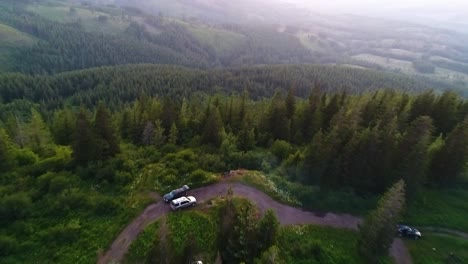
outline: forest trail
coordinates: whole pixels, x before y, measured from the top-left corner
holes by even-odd
[[[311,224],[341,228],[345,228],[357,230],[362,218],[347,214],[323,213],[319,214],[279,203],[264,193],[252,187],[237,183],[222,182],[189,191],[189,195],[196,196],[198,202],[201,203],[213,198],[221,196],[226,194],[229,187],[232,187],[234,195],[244,197],[252,201],[259,209],[263,213],[268,209],[272,209],[277,213],[279,221],[282,225],[303,224]],[[128,250],[131,244],[144,229],[160,217],[170,212],[169,206],[162,201],[150,205],[123,230],[113,242],[109,249],[103,255],[98,258],[98,264],[117,263],[121,261]],[[392,256],[397,264],[411,264],[412,262],[408,251],[401,239],[395,239],[392,245],[390,252]]]

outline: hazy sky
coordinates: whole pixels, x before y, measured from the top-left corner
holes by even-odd
[[[363,8],[368,9],[396,8],[401,9],[417,8],[447,10],[468,9],[468,0],[448,0],[444,1],[436,0],[278,0],[276,1],[301,3],[301,4],[313,7],[313,6],[317,7],[339,9],[350,9],[354,10]]]

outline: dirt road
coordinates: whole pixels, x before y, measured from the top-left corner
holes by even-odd
[[[263,192],[251,187],[237,183],[232,183],[223,182],[193,190],[188,194],[195,196],[198,202],[203,202],[216,197],[225,195],[231,185],[235,195],[247,198],[253,201],[262,213],[266,210],[271,208],[277,213],[278,218],[282,225],[299,224],[312,224],[342,228],[357,229],[362,220],[361,218],[347,214],[340,214],[328,213],[318,215],[312,212],[282,204],[274,200]],[[170,211],[169,206],[162,201],[146,207],[143,213],[136,218],[119,234],[105,254],[99,257],[98,264],[105,264],[118,262],[122,260],[132,242],[145,227]],[[391,254],[397,264],[412,264],[411,258],[402,240],[396,238],[392,245]]]

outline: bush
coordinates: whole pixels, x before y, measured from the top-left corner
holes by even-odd
[[[31,211],[32,205],[31,199],[29,195],[25,193],[18,193],[11,195],[7,196],[0,200],[0,221],[11,222],[17,220],[22,219],[29,215]]]
[[[80,232],[81,226],[78,220],[73,220],[65,225],[61,224],[41,232],[41,236],[44,242],[58,244],[56,245],[71,243],[78,239]]]
[[[271,147],[271,153],[273,153],[278,159],[282,161],[283,160],[290,155],[293,149],[291,145],[287,142],[282,140],[276,140]]]
[[[39,160],[39,158],[35,153],[30,150],[26,149],[16,149],[14,153],[16,161],[20,167],[25,166],[31,165],[35,163]]]
[[[18,250],[19,246],[19,244],[16,239],[9,236],[1,235],[0,236],[0,256],[6,256],[16,252]]]
[[[121,208],[119,204],[113,199],[108,197],[98,197],[94,199],[94,210],[93,210],[95,215],[114,215],[118,213],[118,212]]]

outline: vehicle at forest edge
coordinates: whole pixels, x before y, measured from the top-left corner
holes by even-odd
[[[406,237],[416,239],[418,239],[422,237],[422,234],[417,229],[410,227],[406,225],[397,225],[397,230],[398,236],[402,237]]]
[[[187,191],[190,189],[188,185],[184,185],[180,188],[175,189],[168,193],[163,196],[163,200],[167,203],[173,200],[187,195]]]
[[[191,196],[185,197],[186,196],[176,199],[172,200],[170,204],[171,209],[173,210],[177,210],[191,206],[193,206],[196,204],[196,200],[195,197]]]

